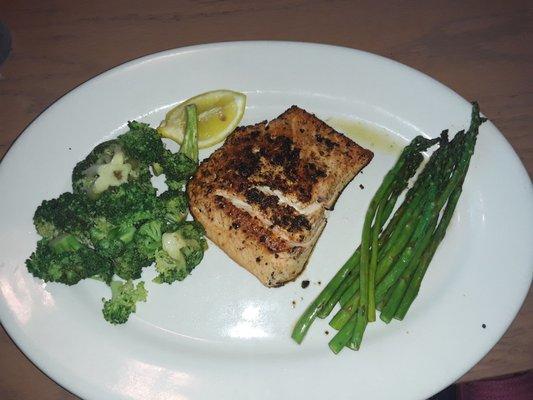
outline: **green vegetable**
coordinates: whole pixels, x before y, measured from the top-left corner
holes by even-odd
[[[34,214],[34,226],[43,238],[38,242],[36,250],[26,262],[28,270],[35,276],[45,280],[73,285],[82,279],[91,278],[111,284],[113,296],[104,303],[103,316],[111,323],[124,323],[135,309],[135,302],[146,299],[146,291],[142,282],[135,287],[131,280],[140,278],[143,269],[155,261],[159,275],[155,281],[171,283],[176,280],[183,280],[201,260],[207,245],[201,225],[195,222],[185,222],[188,212],[188,202],[183,187],[197,168],[198,156],[196,117],[195,110],[189,108],[186,140],[179,153],[173,153],[166,149],[157,132],[146,124],[133,121],[128,123],[129,131],[115,139],[97,145],[86,158],[75,166],[72,176],[73,193],[64,193],[55,199],[43,201]],[[151,170],[155,174],[165,174],[169,190],[158,196],[151,182]],[[126,283],[112,281],[114,275],[124,279]]]
[[[188,213],[188,202],[186,194],[182,191],[172,190],[168,190],[160,195],[159,198],[162,204],[164,217],[165,220],[171,223],[178,223],[184,221]]]
[[[207,243],[204,237],[205,233],[202,226],[196,222],[187,222],[180,223],[175,231],[163,234],[162,241],[162,249],[156,252],[156,269],[159,274],[153,281],[157,283],[171,283],[177,280],[180,281],[186,278],[195,267],[201,262],[204,253],[207,248]]]
[[[128,122],[129,131],[124,134],[120,135],[117,139],[127,155],[132,159],[137,160],[144,165],[151,165],[160,161],[163,153],[165,149],[159,135],[156,130],[152,128],[147,124],[134,121]]]
[[[166,179],[165,181],[170,190],[182,190],[188,179],[193,175],[197,168],[197,164],[183,153],[173,153],[167,150],[165,150],[161,163],[162,169],[164,171]]]
[[[132,279],[138,279],[141,277],[142,269],[151,265],[154,260],[149,258],[139,251],[137,247],[133,245],[126,247],[122,253],[116,257],[113,258],[114,270],[116,275],[125,280]]]
[[[94,199],[111,187],[115,187],[127,182],[137,181],[145,185],[150,185],[150,172],[148,166],[140,161],[129,156],[118,139],[114,139],[100,144],[95,147],[87,157],[76,165],[73,171],[72,178],[72,185],[74,193],[86,194],[89,198]]]
[[[459,199],[462,192],[462,186],[469,168],[470,161],[473,154],[479,131],[479,126],[487,119],[480,116],[478,103],[473,103],[472,116],[472,121],[469,130],[464,136],[464,150],[442,198],[447,198],[446,207],[435,231],[431,239],[431,243],[427,247],[421,259],[407,290],[405,295],[402,299],[394,316],[398,319],[403,319],[419,291],[422,280],[433,257],[439,245],[445,236],[447,228],[450,222]]]
[[[135,245],[138,253],[147,259],[153,261],[155,258],[156,251],[162,247],[162,221],[155,220],[144,223],[137,231],[135,237]]]
[[[198,125],[197,127],[198,120],[197,113],[197,109],[195,104],[190,104],[186,106],[186,112],[187,120],[184,138],[183,142],[180,148],[179,153],[185,155],[196,163],[198,163],[199,158],[198,139]]]
[[[37,248],[26,262],[27,270],[36,277],[40,278],[48,282],[59,282],[69,285],[73,285],[84,279],[97,275],[107,278],[112,270],[112,264],[107,258],[103,257],[95,251],[81,243],[74,236],[68,235],[64,235],[51,240],[47,239],[41,239],[37,244]]]
[[[359,247],[346,262],[318,296],[311,304],[297,322],[292,333],[292,337],[297,343],[301,343],[315,318],[319,315],[324,318],[329,314],[338,300],[345,291],[341,285],[352,270],[359,267],[361,256],[361,248]],[[415,173],[418,166],[422,160],[418,154],[437,142],[437,140],[429,140],[418,136],[409,147],[402,153],[400,166],[396,166],[395,172],[388,175],[386,185],[389,190],[382,190],[381,196],[389,200],[389,195],[397,198],[403,189],[407,186],[409,178]],[[389,236],[404,215],[405,207],[400,207],[386,229],[382,234],[381,237],[385,238]],[[388,218],[393,208],[388,201],[389,205],[384,208],[383,214]],[[391,186],[392,177],[398,175],[399,179]],[[366,280],[365,288],[368,284],[368,280]],[[368,271],[365,271],[365,278],[368,272]],[[375,204],[380,202],[374,200]]]
[[[74,235],[87,244],[89,238],[85,228],[91,219],[90,205],[85,196],[67,192],[62,194],[57,199],[44,200],[36,210],[33,219],[34,224],[37,231],[43,238],[52,239],[58,235],[68,233]]]
[[[126,245],[132,241],[135,235],[136,228],[130,224],[124,224],[116,226],[103,217],[98,217],[93,220],[93,225],[90,231],[91,240],[95,249],[102,255],[113,258],[119,255],[123,252]]]
[[[359,308],[360,318],[364,318],[368,321],[375,321],[375,308],[374,297],[375,275],[377,268],[377,238],[384,222],[381,217],[376,218],[377,211],[385,207],[387,200],[395,190],[395,181],[400,182],[406,182],[405,177],[412,177],[411,169],[415,171],[422,160],[421,153],[438,142],[439,139],[428,139],[418,135],[409,145],[405,147],[396,164],[387,174],[371,201],[365,217],[361,245],[360,274],[360,288],[361,298]],[[376,244],[372,260],[370,259],[371,245],[371,240],[375,240]],[[403,184],[399,187],[405,187],[407,184]]]
[[[197,168],[199,156],[198,143],[197,115],[196,106],[192,104],[186,107],[187,123],[183,142],[178,153],[172,153],[167,150],[163,153],[163,156],[157,171],[164,171],[166,178],[166,183],[170,190],[182,190],[188,179],[193,175]]]
[[[345,346],[356,350],[360,346],[367,323],[374,320],[376,305],[381,308],[381,318],[388,323],[392,318],[403,319],[418,292],[423,278],[434,254],[445,233],[460,195],[462,186],[474,148],[479,127],[485,120],[479,114],[478,104],[473,103],[472,120],[468,132],[459,131],[450,143],[446,130],[431,143],[421,137],[415,138],[411,144],[405,148],[396,164],[386,176],[371,202],[364,223],[361,245],[299,319],[293,331],[292,338],[300,344],[316,315],[326,318],[338,302],[341,307],[329,324],[339,331],[332,339],[329,345],[333,352],[338,353]],[[397,200],[404,191],[421,161],[421,152],[433,145],[437,140],[440,146],[432,155],[390,220]]]
[[[134,226],[149,220],[156,219],[160,216],[160,203],[157,198],[156,193],[156,189],[151,186],[147,186],[134,182],[123,184],[119,186],[111,188],[105,192],[95,201],[93,206],[95,214],[105,218],[111,223],[115,225],[130,225]]]
[[[129,319],[130,315],[136,311],[136,303],[140,301],[146,302],[147,296],[147,291],[144,286],[144,282],[139,282],[136,286],[129,280],[126,282],[114,281],[110,284],[112,293],[112,297],[108,300],[102,299],[104,303],[102,312],[105,319],[112,324],[123,324]]]

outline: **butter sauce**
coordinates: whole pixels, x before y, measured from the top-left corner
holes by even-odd
[[[353,120],[345,118],[332,117],[325,120],[325,122],[336,130],[346,135],[363,147],[367,148],[372,151],[394,155],[398,155],[406,144],[401,138],[393,135],[383,128],[378,127],[372,124],[363,121]]]

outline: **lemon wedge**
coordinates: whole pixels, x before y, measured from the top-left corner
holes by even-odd
[[[186,118],[185,107],[190,104],[196,104],[198,115],[198,148],[206,148],[222,141],[237,127],[243,116],[246,104],[246,96],[245,94],[229,90],[215,90],[198,95],[187,100],[181,103],[169,111],[157,129],[161,136],[175,141],[180,144],[182,143],[185,131],[186,123]]]

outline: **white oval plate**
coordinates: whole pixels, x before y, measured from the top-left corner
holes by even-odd
[[[8,153],[0,166],[0,318],[13,340],[38,367],[66,388],[87,399],[222,399],[322,398],[423,399],[452,383],[476,363],[497,342],[518,311],[531,282],[533,261],[532,246],[533,195],[529,178],[509,144],[490,122],[483,124],[464,191],[449,232],[434,259],[416,302],[404,322],[371,324],[359,353],[346,350],[336,357],[328,350],[327,321],[318,321],[300,347],[290,339],[291,327],[320,289],[317,281],[327,282],[359,242],[362,220],[369,200],[396,156],[377,151],[374,161],[351,183],[340,199],[303,275],[295,282],[278,289],[267,289],[211,244],[204,261],[185,281],[169,286],[152,284],[153,270],[144,272],[150,298],[124,326],[111,326],[101,317],[101,297],[109,295],[105,285],[89,280],[72,287],[41,282],[26,271],[24,261],[34,248],[37,236],[32,225],[32,214],[42,199],[54,197],[70,188],[70,170],[96,144],[123,131],[126,121],[135,119],[157,124],[171,105],[196,94],[219,88],[229,88],[249,94],[244,124],[275,117],[294,103],[323,118],[340,117],[369,121],[405,142],[418,134],[434,136],[447,127],[455,131],[468,126],[471,105],[446,87],[419,72],[382,57],[350,49],[310,44],[275,42],[244,42],[198,46],[168,51],[129,62],[92,79],[60,99],[30,125]],[[306,278],[313,283],[305,290],[299,284]]]

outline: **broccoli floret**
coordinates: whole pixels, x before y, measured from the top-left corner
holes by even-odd
[[[135,235],[136,229],[134,226],[127,224],[123,224],[116,226],[103,217],[98,217],[94,220],[94,224],[90,231],[91,239],[96,250],[101,254],[107,257],[115,257],[121,254],[124,250],[125,245],[131,242]]]
[[[40,278],[48,282],[58,282],[70,285],[77,284],[80,280],[97,275],[108,277],[112,270],[112,263],[106,258],[101,256],[97,252],[81,243],[77,238],[71,235],[62,235],[52,240],[42,239],[37,243],[37,249],[26,262],[27,269],[36,277]]]
[[[151,261],[153,261],[155,258],[156,251],[161,248],[162,242],[162,221],[151,221],[142,225],[138,230],[135,236],[135,241],[137,249],[142,255]]]
[[[178,223],[184,221],[188,213],[188,201],[185,192],[176,190],[168,190],[160,195],[159,198],[162,202],[164,209],[164,216],[166,220],[172,223]]]
[[[91,218],[91,214],[88,202],[85,196],[83,196],[67,192],[62,194],[58,198],[43,201],[36,211],[33,218],[34,224],[38,233],[44,238],[51,239],[61,234],[69,233],[74,235],[84,242],[88,242],[87,227]]]
[[[167,283],[171,284],[175,281],[182,281],[187,277],[189,273],[187,270],[186,263],[184,257],[180,255],[178,259],[172,258],[165,250],[161,249],[156,252],[155,260],[156,264],[156,269],[160,274],[152,280],[156,283]]]
[[[146,302],[147,296],[147,291],[144,286],[144,282],[140,282],[135,286],[129,279],[127,282],[113,281],[110,285],[112,293],[112,296],[110,300],[102,299],[104,303],[102,312],[105,319],[112,324],[122,324],[128,321],[130,315],[136,311],[136,303],[140,301]]]
[[[152,261],[138,250],[138,249],[133,243],[124,247],[124,251],[119,255],[113,258],[114,270],[117,275],[123,279],[137,279],[141,277],[142,269],[150,265]]]
[[[135,182],[130,182],[119,186],[111,188],[105,192],[95,201],[94,208],[96,215],[105,218],[111,223],[115,225],[125,225],[136,226],[143,222],[159,218],[161,211],[161,206],[156,194],[156,189],[150,185],[148,186]]]
[[[156,269],[159,274],[153,281],[157,283],[171,283],[177,280],[181,281],[186,278],[191,271],[200,263],[207,248],[207,243],[204,237],[205,233],[203,228],[199,223],[186,221],[178,225],[177,229],[173,232],[164,233],[162,239],[162,248],[156,252]]]
[[[164,150],[164,145],[159,135],[155,129],[151,128],[148,124],[132,121],[127,123],[130,130],[126,133],[121,135],[117,138],[128,156],[140,161],[146,165],[151,165],[160,161]]]
[[[165,149],[162,159],[160,163],[165,174],[167,186],[172,190],[182,190],[188,179],[193,175],[196,170],[197,166],[196,162],[195,162],[182,153],[173,153],[167,149]]]
[[[97,197],[111,187],[119,186],[126,182],[138,181],[146,185],[150,185],[151,173],[150,175],[149,165],[131,155],[124,147],[123,142],[117,139],[104,142],[96,146],[86,158],[75,166],[72,176],[72,184],[74,193],[79,193],[86,194],[93,199]]]

